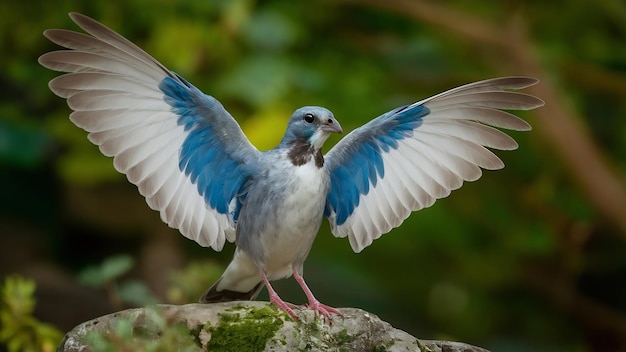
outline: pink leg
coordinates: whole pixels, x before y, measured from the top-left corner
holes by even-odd
[[[260,269],[260,274],[263,281],[268,291],[270,299],[270,303],[274,304],[287,313],[291,318],[295,320],[299,320],[299,319],[292,309],[295,305],[283,301],[275,291],[271,285],[264,272]]]
[[[301,287],[307,297],[309,303],[308,304],[309,308],[317,312],[328,319],[332,318],[331,314],[342,316],[342,313],[338,310],[334,308],[325,305],[321,303],[316,299],[311,291],[306,284],[302,276],[295,270],[293,270],[293,275],[295,279]]]

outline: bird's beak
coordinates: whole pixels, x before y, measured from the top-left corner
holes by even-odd
[[[341,127],[337,121],[335,119],[329,118],[327,121],[322,124],[321,129],[322,131],[334,133],[342,133],[343,131]]]

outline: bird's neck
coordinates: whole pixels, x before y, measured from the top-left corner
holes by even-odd
[[[313,160],[318,168],[323,167],[324,163],[324,159],[322,154],[321,149],[315,147],[306,140],[296,139],[288,144],[288,151],[287,155],[290,160],[294,166],[301,166]]]

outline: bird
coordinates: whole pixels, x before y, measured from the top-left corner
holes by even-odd
[[[159,212],[162,221],[199,245],[221,251],[226,242],[235,242],[234,255],[223,274],[200,299],[201,303],[255,299],[264,286],[268,289],[270,302],[297,320],[297,309],[309,309],[326,318],[342,314],[339,310],[321,303],[314,295],[303,278],[303,266],[323,221],[327,217],[333,236],[348,239],[352,250],[357,253],[399,225],[413,212],[431,206],[438,199],[446,197],[465,182],[478,180],[484,170],[499,170],[505,165],[490,149],[513,150],[519,147],[516,141],[501,130],[527,131],[532,128],[527,122],[506,110],[530,110],[544,105],[542,99],[517,91],[536,84],[538,79],[520,76],[493,78],[466,84],[386,112],[350,132],[323,155],[322,147],[331,134],[344,132],[331,111],[323,107],[307,106],[296,109],[287,121],[285,133],[278,146],[261,152],[248,140],[237,122],[216,98],[204,93],[124,37],[94,19],[78,13],[69,13],[70,18],[86,33],[62,29],[47,29],[43,36],[64,48],[43,54],[37,61],[46,68],[66,73],[50,80],[49,87],[53,93],[68,100],[71,122],[88,133],[88,138],[105,156],[113,157],[113,166],[136,186],[150,208]],[[305,293],[308,303],[301,307],[285,302],[272,287],[271,281],[293,277]]]

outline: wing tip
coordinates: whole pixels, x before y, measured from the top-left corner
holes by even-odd
[[[95,20],[90,17],[80,13],[72,11],[68,13],[68,15],[72,21],[82,27],[82,23],[95,22]]]
[[[359,253],[366,247],[370,244],[371,244],[371,242],[368,244],[361,243],[359,242],[354,234],[353,234],[349,236],[349,242],[351,247],[354,252],[358,254]]]

